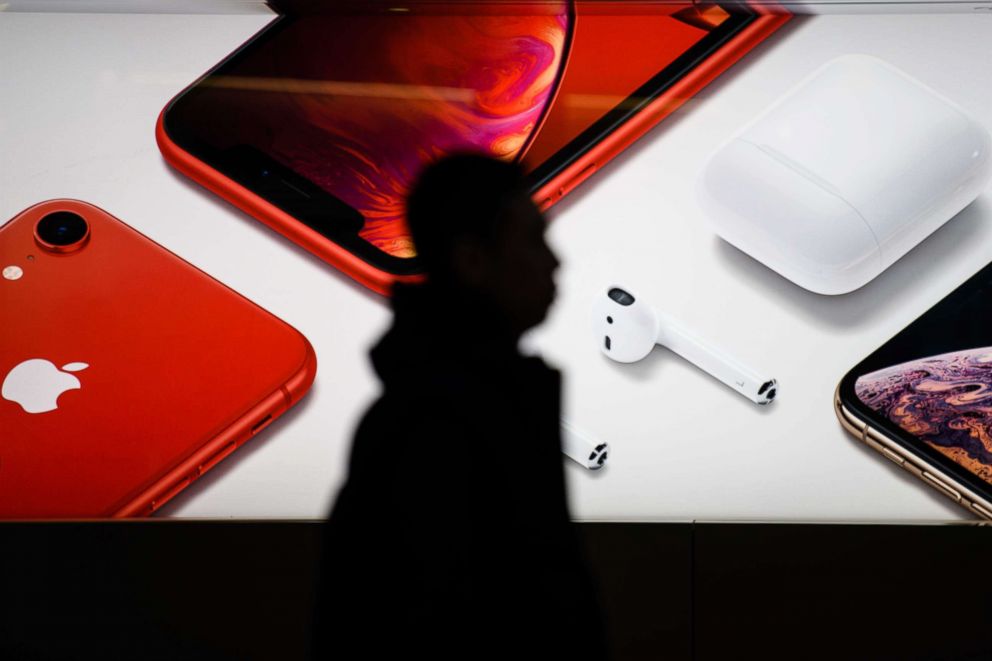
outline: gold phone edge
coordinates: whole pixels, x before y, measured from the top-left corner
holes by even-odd
[[[890,439],[880,430],[873,428],[846,408],[841,400],[839,384],[834,393],[834,409],[841,426],[850,434],[887,459],[898,465],[946,497],[966,508],[969,512],[981,518],[983,522],[992,521],[992,502],[983,498],[938,467],[915,455]]]

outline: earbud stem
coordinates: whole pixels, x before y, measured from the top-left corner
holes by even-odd
[[[776,379],[764,377],[723,352],[690,333],[684,326],[667,316],[658,313],[660,324],[657,342],[684,358],[726,385],[756,403],[767,405],[775,396]]]
[[[588,469],[593,470],[599,469],[605,464],[609,447],[607,443],[597,441],[580,429],[562,419],[560,423],[561,427],[562,452],[571,459]]]

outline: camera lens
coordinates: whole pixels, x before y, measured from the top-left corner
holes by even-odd
[[[47,247],[51,247],[57,251],[64,251],[68,248],[79,245],[87,238],[89,230],[87,222],[80,215],[66,211],[58,211],[44,216],[38,223],[36,227],[37,238]]]

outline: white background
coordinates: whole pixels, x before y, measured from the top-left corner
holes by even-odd
[[[868,286],[842,297],[824,297],[804,291],[714,237],[693,201],[692,184],[706,156],[728,136],[820,64],[843,53],[860,52],[879,56],[927,83],[992,127],[992,14],[836,15],[797,18],[582,186],[552,212],[550,241],[564,263],[558,277],[560,297],[547,323],[533,338],[546,359],[566,372],[565,408],[569,419],[614,446],[607,468],[593,474],[565,460],[573,515],[576,519],[947,520],[969,515],[847,437],[834,417],[831,394],[844,371],[992,259],[992,190]],[[162,509],[164,515],[192,517],[323,517],[343,478],[352,430],[378,389],[366,352],[389,323],[388,303],[165,166],[153,139],[156,116],[173,95],[264,25],[267,16],[0,14],[0,220],[46,198],[73,197],[97,204],[297,327],[312,341],[319,359],[318,379],[302,403]],[[615,364],[601,356],[589,328],[589,306],[596,292],[610,280],[622,281],[744,362],[779,379],[781,396],[771,407],[759,408],[661,348],[635,366]]]

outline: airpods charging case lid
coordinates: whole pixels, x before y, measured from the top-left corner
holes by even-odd
[[[992,175],[992,137],[987,130],[948,99],[884,61],[865,55],[846,55],[824,64],[723,145],[708,161],[697,182],[697,198],[717,235],[802,287],[821,294],[841,294],[862,287],[970,203],[985,189]]]

